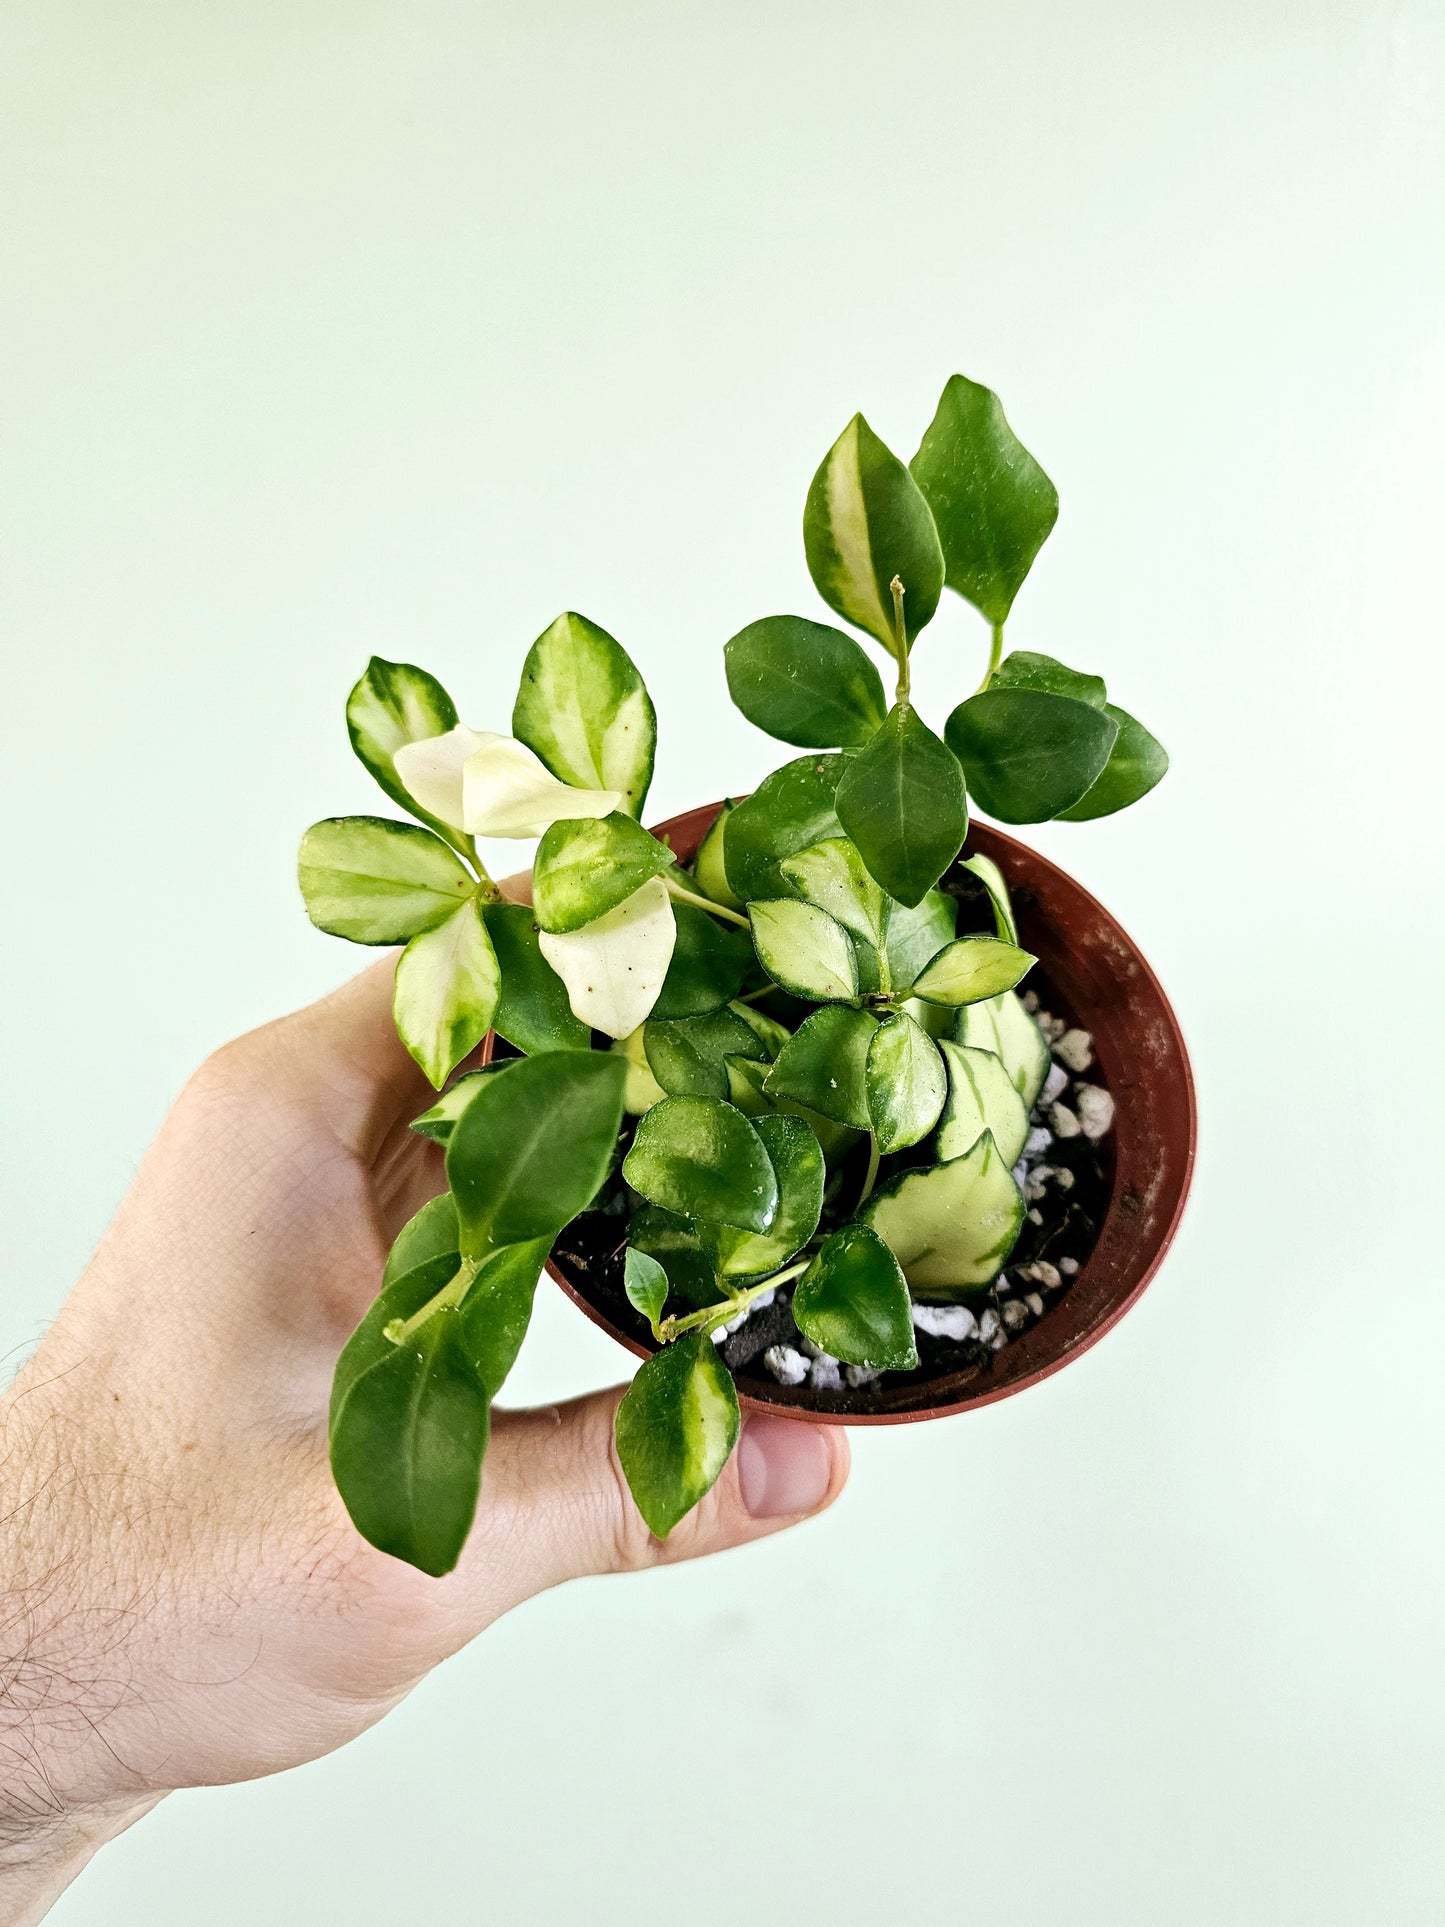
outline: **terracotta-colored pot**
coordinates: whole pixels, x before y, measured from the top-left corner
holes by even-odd
[[[738,1388],[743,1407],[817,1421],[855,1425],[911,1422],[967,1410],[1016,1393],[1061,1369],[1099,1340],[1135,1304],[1155,1274],[1180,1222],[1192,1176],[1197,1126],[1193,1079],[1180,1027],[1159,982],[1131,939],[1104,907],[1067,874],[1017,840],[986,824],[972,824],[967,848],[997,861],[1009,884],[1023,945],[1037,956],[1050,1010],[1091,1033],[1101,1078],[1116,1099],[1110,1199],[1098,1240],[1078,1275],[1044,1315],[982,1365],[893,1389],[866,1411],[827,1409],[807,1386],[785,1387],[762,1377],[740,1376]],[[553,1259],[547,1269],[582,1312],[626,1348],[644,1358],[656,1347],[615,1323]],[[655,828],[684,862],[691,860],[721,806],[716,802],[678,816]]]

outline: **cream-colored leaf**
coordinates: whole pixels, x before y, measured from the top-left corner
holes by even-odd
[[[494,735],[486,738],[466,760],[463,776],[463,821],[468,833],[501,838],[539,837],[556,820],[605,817],[624,803],[620,791],[575,788],[555,779],[534,752],[512,737]]]
[[[676,929],[671,900],[663,878],[652,878],[613,911],[576,931],[557,934],[540,931],[537,938],[543,955],[566,986],[571,1008],[578,1019],[616,1039],[627,1038],[649,1015],[658,997],[672,957]]]
[[[460,724],[441,735],[400,744],[393,752],[393,768],[408,794],[433,817],[458,831],[464,829],[463,792],[463,770],[468,758],[485,745],[502,740],[493,732],[478,732]]]

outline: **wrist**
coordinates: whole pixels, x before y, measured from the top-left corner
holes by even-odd
[[[123,1831],[165,1797],[159,1793],[32,1820],[15,1818],[15,1789],[7,1785],[0,1792],[5,1804],[5,1818],[0,1827],[0,1919],[9,1927],[35,1927],[100,1847]]]

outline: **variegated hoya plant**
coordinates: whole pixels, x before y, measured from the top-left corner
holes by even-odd
[[[1138,800],[1166,771],[1164,750],[1095,677],[1033,652],[1002,653],[1005,619],[1058,510],[1055,489],[986,388],[954,376],[910,464],[903,464],[856,415],[821,462],[803,510],[806,561],[823,601],[883,654],[895,685],[890,703],[874,657],[842,629],[791,614],[755,621],[725,645],[727,686],[747,719],[802,752],[717,817],[688,871],[639,821],[652,775],[656,716],[639,672],[614,638],[578,614],[559,616],[527,655],[508,734],[469,728],[431,674],[374,659],[346,705],[354,751],[412,823],[361,815],[318,822],[303,838],[298,875],[310,919],[324,931],[367,945],[401,945],[393,1008],[400,1037],[441,1095],[414,1127],[444,1144],[448,1185],[397,1237],[377,1299],[340,1355],[329,1422],[334,1476],[356,1526],[376,1546],[437,1575],[456,1563],[475,1509],[492,1404],[519,1351],[540,1271],[557,1234],[620,1177],[630,1207],[624,1288],[657,1342],[617,1412],[618,1456],[646,1522],[664,1537],[717,1480],[740,1431],[738,1395],[713,1338],[764,1292],[790,1282],[799,1331],[838,1360],[890,1371],[917,1366],[910,1297],[945,1299],[986,1286],[1004,1264],[1024,1217],[1013,1172],[1050,1054],[1015,990],[1034,960],[1019,944],[1005,879],[985,856],[964,859],[990,927],[958,929],[960,895],[937,888],[965,845],[969,798],[1005,824],[1098,818]],[[934,733],[910,698],[910,651],[948,586],[976,608],[992,632],[983,680]],[[536,839],[531,907],[505,901],[477,855],[476,837]],[[515,1052],[451,1080],[490,1029]]]

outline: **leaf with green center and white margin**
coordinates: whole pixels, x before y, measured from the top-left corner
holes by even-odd
[[[554,821],[607,816],[625,800],[620,790],[570,786],[555,779],[529,747],[509,737],[489,736],[466,757],[462,770],[464,826],[470,834],[516,839],[540,836]]]
[[[970,793],[982,809],[1004,823],[1028,823],[1050,820],[1081,799],[1105,768],[1118,734],[1118,723],[1105,711],[1077,700],[1032,689],[990,688],[959,705],[947,720],[944,737],[963,768]]]
[[[626,1250],[624,1265],[624,1290],[630,1304],[647,1321],[655,1336],[665,1307],[669,1286],[667,1273],[659,1262],[641,1249],[631,1246]]]
[[[993,1051],[1001,1060],[1026,1109],[1031,1109],[1045,1084],[1052,1061],[1049,1046],[1033,1016],[1024,1007],[1017,995],[1010,990],[999,997],[967,1006],[958,1011],[954,1034],[956,1042],[971,1047]]]
[[[911,474],[858,414],[853,418],[825,457],[810,486],[804,512],[804,544],[809,571],[822,597],[835,611],[894,651],[895,625],[890,583],[895,576],[903,583],[905,629],[909,645],[936,611],[944,580],[944,557],[928,504]]]
[[[725,798],[716,817],[704,836],[693,863],[694,880],[700,892],[712,901],[736,910],[741,908],[741,902],[728,883],[725,861],[725,841],[728,822],[734,806],[732,800]]]
[[[756,1121],[761,1117],[776,1114],[798,1118],[810,1128],[818,1141],[830,1166],[836,1166],[860,1141],[860,1131],[826,1117],[810,1107],[781,1093],[771,1095],[764,1087],[771,1067],[754,1059],[730,1058],[728,1062],[731,1081],[731,1101]]]
[[[979,854],[963,860],[962,867],[971,873],[982,883],[988,894],[999,938],[1013,945],[1018,944],[1018,932],[1006,883],[997,865],[987,855]]]
[[[490,1027],[499,994],[499,971],[478,900],[472,897],[439,926],[410,939],[397,964],[392,1010],[400,1039],[433,1084],[439,1089],[456,1065],[478,1045]]]
[[[869,871],[889,894],[907,907],[918,904],[956,857],[967,830],[968,816],[964,775],[953,752],[922,721],[910,704],[898,704],[868,746],[852,758],[837,787],[836,808],[840,824],[859,850]]]
[[[968,937],[953,941],[929,962],[912,985],[912,995],[929,1002],[952,1006],[981,1002],[1013,988],[1037,960],[1032,954],[996,937]]]
[[[645,1052],[645,1023],[625,1038],[613,1041],[609,1049],[624,1061],[626,1068],[624,1088],[624,1111],[629,1115],[640,1116],[668,1094],[658,1083],[649,1066]]]
[[[409,1129],[433,1142],[444,1144],[448,1141],[456,1122],[488,1076],[506,1066],[499,1064],[471,1072],[459,1079],[426,1111],[411,1121]]]
[[[775,1115],[758,1117],[753,1125],[769,1156],[777,1180],[779,1204],[772,1224],[764,1234],[721,1228],[710,1238],[717,1272],[728,1278],[764,1275],[785,1264],[815,1234],[821,1214],[826,1164],[818,1139],[806,1123],[793,1116]]]
[[[986,1130],[990,1132],[1005,1163],[1012,1169],[1019,1159],[1028,1135],[1028,1112],[1000,1058],[991,1051],[964,1046],[945,1040],[939,1046],[948,1070],[948,1092],[940,1122],[935,1154],[943,1162],[968,1153]]]
[[[880,1154],[888,1154],[922,1141],[937,1122],[947,1092],[947,1080],[938,1048],[918,1024],[904,1012],[894,1012],[880,1023],[869,1044],[865,1067],[866,1092],[871,1125]]]
[[[663,1021],[704,1015],[731,1002],[754,966],[753,949],[747,932],[734,926],[723,926],[703,910],[685,903],[673,904],[676,939],[668,969],[651,1014]]]
[[[671,1293],[694,1310],[718,1302],[726,1295],[716,1277],[711,1253],[705,1249],[699,1229],[689,1218],[646,1202],[631,1214],[628,1231],[629,1245],[655,1259],[665,1269]]]
[[[781,860],[842,831],[834,805],[835,792],[848,759],[837,754],[814,754],[791,762],[770,773],[750,796],[738,803],[729,817],[725,845],[727,880],[741,902],[773,899],[789,894],[780,866]]]
[[[913,1330],[911,1297],[902,1271],[890,1247],[867,1225],[855,1222],[844,1225],[826,1240],[796,1288],[791,1308],[801,1333],[822,1349],[845,1362],[881,1370],[912,1370],[919,1364]]]
[[[866,1080],[866,1060],[878,1022],[871,1013],[841,1004],[827,1005],[811,1014],[782,1048],[763,1085],[768,1096],[792,1099],[836,1122],[867,1131],[871,1126]]]
[[[455,830],[461,818],[441,819],[431,815],[409,792],[395,767],[395,754],[407,744],[447,733],[458,724],[456,706],[442,685],[431,674],[411,664],[393,663],[374,655],[347,699],[346,714],[348,733],[354,752],[389,797],[447,835]]]
[[[790,615],[757,620],[730,639],[724,650],[728,688],[735,706],[754,724],[779,740],[805,748],[859,747],[870,738],[883,721],[887,707],[881,677],[858,643],[835,628]]]
[[[655,713],[642,678],[629,656],[607,631],[574,612],[560,615],[533,645],[524,663],[512,721],[513,734],[538,754],[555,776],[574,786],[620,792],[625,810],[635,818],[640,812],[652,777],[656,731]]]
[[[685,1095],[667,1098],[642,1116],[623,1165],[624,1178],[644,1199],[689,1218],[755,1231],[770,1229],[779,1200],[776,1176],[762,1141],[746,1116],[729,1103],[712,1097]]]
[[[450,848],[428,830],[379,818],[362,816],[330,819],[312,825],[302,838],[298,858],[298,880],[310,921],[327,933],[368,945],[395,945],[445,922],[472,894],[478,885]]]
[[[528,1056],[551,1050],[590,1050],[592,1030],[571,1011],[566,986],[541,953],[538,925],[529,906],[507,903],[490,903],[483,906],[483,916],[496,954],[501,977],[501,990],[492,1021],[496,1033]]]
[[[956,933],[958,905],[953,897],[939,890],[932,890],[914,907],[895,906],[890,913],[886,946],[892,981],[895,987],[907,987],[927,963]]]
[[[489,1431],[489,1396],[464,1347],[458,1313],[449,1308],[433,1315],[403,1344],[389,1346],[389,1352],[353,1381],[339,1402],[330,1427],[331,1464],[338,1489],[356,1528],[371,1544],[435,1577],[454,1568],[472,1523]]]
[[[754,1007],[739,1000],[727,1006],[747,1024],[763,1047],[763,1054],[769,1059],[774,1058],[792,1033],[787,1026]]]
[[[654,877],[616,908],[580,930],[564,933],[539,932],[539,946],[543,957],[565,984],[572,1013],[581,1021],[615,1038],[623,1038],[639,1027],[654,1008],[672,960],[676,934],[672,902],[664,880]]]
[[[544,833],[534,858],[532,896],[534,914],[543,931],[554,934],[575,931],[607,914],[635,893],[648,880],[674,867],[674,853],[627,815],[615,811],[600,819],[559,820]]]
[[[1118,725],[1118,733],[1104,769],[1080,799],[1059,814],[1059,820],[1073,822],[1090,820],[1114,813],[1139,800],[1159,782],[1169,769],[1169,758],[1163,747],[1135,717],[1111,704],[1104,705],[1104,713]]]
[[[643,1362],[618,1408],[615,1426],[617,1454],[638,1508],[652,1533],[662,1540],[714,1485],[734,1447],[740,1428],[740,1412],[733,1380],[710,1338],[690,1333]]]
[[[1026,688],[1079,700],[1101,709],[1106,705],[1107,690],[1104,679],[1095,675],[1074,671],[1056,659],[1044,654],[1024,651],[1015,651],[1005,656],[989,681],[989,688]]]
[[[493,732],[479,732],[455,721],[452,727],[441,734],[415,739],[397,746],[393,758],[395,774],[410,800],[406,807],[446,827],[443,832],[449,837],[463,830],[465,817],[464,800],[464,768],[469,757],[487,745],[505,740]]]
[[[446,1169],[457,1212],[462,1255],[480,1257],[493,1247],[554,1236],[592,1200],[606,1176],[621,1121],[625,1065],[610,1053],[565,1051],[517,1059],[490,1077],[456,1123],[447,1147]]]
[[[856,846],[847,836],[826,839],[782,859],[779,866],[785,879],[797,894],[822,910],[876,949],[883,944],[892,904],[867,869]]]
[[[935,414],[910,467],[933,513],[945,558],[947,584],[995,624],[1003,624],[1034,559],[1057,519],[1058,498],[1052,482],[1010,429],[995,393],[957,374],[947,382]]]
[[[1025,1210],[1022,1195],[991,1136],[986,1133],[966,1154],[951,1161],[904,1171],[877,1190],[857,1214],[891,1247],[913,1292],[945,1298],[986,1285],[996,1276],[1018,1236]]]
[[[814,1001],[849,1001],[857,995],[858,976],[853,947],[843,926],[817,906],[793,898],[748,904],[753,942],[759,962],[776,983],[796,996]]]
[[[768,1053],[748,1022],[726,1005],[719,1010],[695,1017],[678,1020],[649,1019],[642,1030],[646,1061],[657,1083],[670,1095],[691,1094],[728,1099],[730,1087],[726,1058],[733,1055],[763,1060]]]

